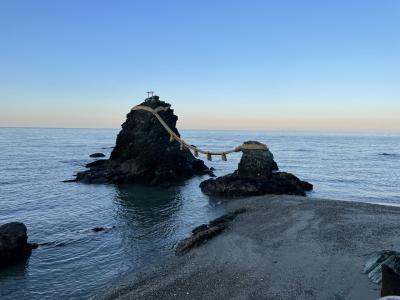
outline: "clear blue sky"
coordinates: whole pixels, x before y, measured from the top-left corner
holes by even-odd
[[[0,0],[0,126],[97,127],[119,127],[130,107],[142,101],[148,90],[154,90],[165,100],[170,101],[179,117],[179,128],[190,128],[272,130],[325,130],[400,131],[400,0],[274,1],[146,1]]]

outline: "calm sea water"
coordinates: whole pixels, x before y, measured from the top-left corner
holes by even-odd
[[[198,186],[200,182],[209,177],[196,177],[179,186],[166,189],[152,188],[135,185],[89,185],[78,183],[61,183],[65,179],[70,179],[74,173],[84,169],[84,165],[92,160],[87,156],[94,152],[110,153],[118,130],[104,129],[26,129],[0,128],[0,224],[11,221],[22,221],[27,225],[31,242],[44,244],[34,251],[27,264],[0,270],[0,299],[54,299],[87,298],[98,293],[127,274],[139,274],[172,257],[175,243],[188,234],[193,227],[224,213],[224,206],[202,194]],[[266,143],[274,154],[281,170],[289,171],[314,184],[315,190],[309,195],[317,197],[400,205],[400,135],[380,135],[228,132],[216,131],[183,131],[182,135],[191,143],[206,148],[220,150],[233,147],[247,140],[256,140]],[[232,172],[236,167],[241,155],[235,154],[228,157],[228,163],[217,160],[206,164],[215,168],[217,176]],[[109,228],[106,232],[95,233],[91,229],[99,226]]]

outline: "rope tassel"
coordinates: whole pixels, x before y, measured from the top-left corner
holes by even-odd
[[[207,160],[212,161],[212,157],[211,153],[208,152],[207,155]]]
[[[224,161],[227,161],[226,153],[223,152],[221,155],[221,159]]]
[[[174,139],[173,135],[170,135],[170,137],[169,141],[172,142],[174,141]]]
[[[197,148],[194,148],[193,152],[195,157],[198,157],[199,155]]]

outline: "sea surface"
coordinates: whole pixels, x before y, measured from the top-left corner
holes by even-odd
[[[12,221],[23,221],[27,226],[30,241],[40,244],[27,263],[0,270],[0,299],[86,299],[101,292],[128,274],[138,276],[173,257],[173,250],[176,242],[189,234],[192,228],[224,213],[224,203],[216,199],[210,199],[202,194],[198,186],[207,176],[193,178],[178,186],[167,188],[153,188],[137,185],[90,185],[79,183],[62,183],[66,179],[70,179],[90,161],[89,154],[99,152],[109,155],[115,142],[118,129],[60,129],[0,128],[0,224]],[[182,136],[189,142],[205,149],[220,150],[234,147],[248,140],[256,140],[268,144],[281,170],[290,172],[314,184],[314,190],[309,196],[364,202],[400,205],[400,134],[342,134],[216,131],[181,131]],[[234,171],[240,158],[238,153],[228,156],[228,161],[224,162],[217,158],[206,164],[215,168],[218,176]],[[91,231],[96,227],[105,227],[106,231],[98,232]]]

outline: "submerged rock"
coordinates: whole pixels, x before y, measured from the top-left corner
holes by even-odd
[[[176,255],[182,255],[188,252],[192,249],[201,245],[205,243],[228,228],[229,223],[235,219],[239,214],[246,212],[246,209],[239,209],[232,212],[222,216],[214,220],[209,222],[209,224],[204,224],[199,226],[192,230],[192,235],[178,243],[175,250]]]
[[[196,159],[188,149],[181,150],[178,142],[169,142],[170,136],[154,115],[147,111],[133,110],[128,113],[126,121],[122,125],[122,129],[117,136],[116,145],[113,150],[109,159],[97,160],[85,166],[90,170],[79,172],[76,176],[76,181],[80,181],[88,183],[117,183],[128,182],[150,184],[152,185],[169,182],[176,182],[184,180],[196,175],[200,175],[207,174],[212,175],[212,171],[206,166],[202,160]],[[154,109],[161,107],[167,108],[158,112],[159,114],[176,135],[180,136],[176,127],[177,117],[168,103],[159,100],[159,96],[153,96],[145,100],[141,105],[150,107]]]
[[[237,169],[234,173],[213,179],[204,180],[200,185],[201,190],[206,194],[211,196],[232,197],[253,196],[267,194],[288,194],[305,196],[307,191],[311,191],[313,188],[312,184],[301,180],[292,174],[284,172],[277,172],[278,166],[274,160],[273,155],[265,145],[264,149],[242,149],[243,154]],[[245,145],[264,145],[258,142],[251,141],[243,143]]]
[[[104,157],[106,156],[102,153],[94,153],[89,156],[92,158],[97,158]]]
[[[29,244],[27,241],[28,239],[26,226],[22,223],[16,222],[12,222],[0,226],[0,267],[27,260],[31,253],[31,250],[38,246],[35,244]]]
[[[91,231],[96,233],[99,232],[109,232],[111,230],[115,228],[115,226],[111,226],[113,227],[95,227],[91,229]]]

